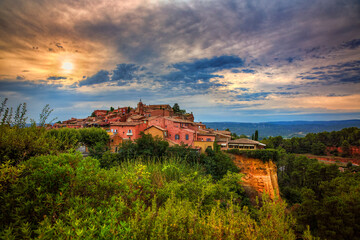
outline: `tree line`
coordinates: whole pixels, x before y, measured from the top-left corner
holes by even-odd
[[[360,146],[360,129],[356,127],[352,127],[350,128],[345,128],[339,131],[326,132],[316,133],[310,133],[303,137],[294,137],[290,139],[285,139],[280,136],[274,137],[264,138],[261,142],[266,144],[267,148],[284,149],[290,153],[311,153],[317,155],[323,155],[327,153],[327,147],[341,147],[343,156],[350,156],[351,152],[350,151],[350,146]],[[328,153],[335,155],[339,155],[338,150],[333,150]]]

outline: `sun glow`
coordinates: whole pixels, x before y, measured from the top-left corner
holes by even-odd
[[[62,65],[62,69],[66,70],[67,71],[71,71],[73,68],[73,64],[70,62],[64,62]]]

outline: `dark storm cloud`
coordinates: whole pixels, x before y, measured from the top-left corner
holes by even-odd
[[[54,8],[54,2],[42,0],[33,2],[4,0],[0,5],[0,33],[18,47],[26,48],[25,42],[36,42],[39,36],[53,36],[52,45],[44,49],[65,49],[62,39],[67,39],[73,42],[85,42],[90,41],[113,47],[122,58],[126,61],[139,64],[162,61],[169,65],[176,58],[185,59],[189,56],[198,58],[234,54],[245,57],[254,57],[263,62],[276,58],[293,62],[299,49],[305,49],[309,53],[315,50],[319,53],[319,46],[334,46],[344,42],[344,47],[355,48],[359,45],[358,34],[360,3],[356,0],[343,1],[337,0],[320,1],[250,0],[239,1],[233,0],[191,2],[171,1],[162,2],[154,5],[147,3],[134,8],[123,8],[110,1],[109,8],[103,8],[100,1],[94,1],[90,4],[83,0],[74,2],[60,1],[55,3],[58,8]],[[85,14],[73,15],[70,20],[66,14],[70,11],[75,12],[81,9]],[[173,54],[178,50],[183,50],[178,54]],[[16,41],[20,38],[26,41]]]
[[[254,74],[257,72],[255,70],[249,69],[244,69],[240,70],[236,69],[234,69],[230,72],[235,73],[249,73]]]
[[[360,39],[356,39],[349,41],[342,44],[342,47],[347,48],[354,49],[360,46]]]
[[[184,62],[176,63],[171,66],[173,71],[167,74],[160,76],[156,81],[163,85],[167,89],[177,88],[184,89],[186,93],[189,89],[200,91],[204,91],[226,85],[222,84],[215,80],[217,78],[223,78],[223,75],[214,73],[224,70],[241,67],[244,65],[244,61],[240,58],[235,56],[220,56],[211,58],[198,59],[188,62]]]
[[[88,77],[84,80],[80,81],[79,84],[80,87],[83,86],[98,84],[110,81],[109,72],[105,70],[100,70],[100,71],[93,75],[94,76]]]
[[[244,101],[248,102],[249,101],[264,100],[268,98],[269,96],[273,95],[277,95],[289,97],[291,97],[301,94],[298,92],[255,92],[251,93],[247,92],[236,95],[236,99],[240,101]]]
[[[248,101],[263,100],[267,98],[271,93],[272,92],[256,92],[254,93],[243,93],[239,95],[236,96],[236,99],[240,101]]]
[[[96,21],[80,21],[75,24],[75,30],[82,36],[102,42],[116,45],[118,52],[127,57],[129,61],[142,62],[162,58],[172,53],[172,49],[184,48],[188,54],[200,48],[207,53],[219,55],[220,52],[230,54],[235,42],[244,47],[249,47],[247,41],[254,39],[259,48],[266,46],[265,52],[254,51],[261,55],[281,55],[285,57],[300,47],[309,48],[308,44],[310,40],[314,46],[323,45],[325,38],[328,45],[339,44],[345,40],[340,38],[345,35],[349,37],[355,36],[356,30],[360,22],[358,16],[360,10],[358,1],[349,1],[345,3],[334,0],[324,4],[320,1],[270,1],[261,0],[241,1],[225,0],[221,1],[194,2],[190,4],[184,3],[173,3],[169,2],[159,5],[155,8],[139,8],[128,14],[107,16]],[[330,25],[335,19],[340,20],[331,26]],[[238,54],[242,49],[235,49]],[[318,38],[320,33],[322,37]]]
[[[117,85],[122,86],[127,84],[131,82],[130,81],[135,79],[139,79],[139,74],[140,66],[134,64],[130,64],[122,63],[123,64],[118,64],[115,70],[113,70],[112,81],[116,81],[117,83]]]
[[[46,79],[48,80],[62,80],[67,79],[67,77],[59,76],[51,76]]]
[[[0,92],[1,96],[9,97],[7,94],[10,92],[16,92],[27,98],[32,98],[34,97],[42,102],[47,101],[44,103],[50,103],[54,106],[62,107],[72,105],[76,103],[83,102],[93,102],[95,98],[98,101],[109,101],[113,99],[112,95],[106,94],[96,93],[83,93],[79,92],[74,88],[64,90],[62,84],[47,84],[46,81],[40,81],[36,82],[30,81],[17,81],[13,79],[0,80],[1,87]],[[138,89],[130,92],[126,90],[119,90],[118,92],[114,92],[114,94],[125,97],[132,100],[135,96],[143,96],[149,97],[151,93],[142,92],[142,89]]]
[[[181,71],[182,72],[187,73],[208,72],[210,72],[208,73],[220,71],[225,69],[229,69],[243,66],[244,65],[244,61],[240,58],[235,56],[222,56],[218,57],[214,57],[210,59],[206,59],[208,58],[196,60],[192,62],[184,62],[173,64],[173,67]]]
[[[147,77],[153,74],[149,72],[145,74],[142,72],[147,69],[138,65],[134,64],[121,63],[117,65],[115,69],[110,71],[101,70],[91,77],[87,77],[83,76],[83,80],[79,81],[79,86],[92,85],[110,82],[115,83],[119,86],[129,85],[130,83],[139,81],[142,77],[143,78]]]
[[[56,97],[60,91],[59,92],[58,88],[63,85],[55,84],[47,84],[42,81],[36,83],[32,81],[18,81],[11,79],[0,80],[0,84],[1,86],[3,91],[10,92],[16,92],[29,96],[35,96],[43,98],[44,97],[49,97],[49,98],[53,96]]]
[[[166,74],[159,73],[155,71],[148,71],[148,69],[139,65],[123,63],[117,65],[115,69],[109,72],[104,70],[99,71],[98,73],[79,82],[79,87],[87,85],[91,85],[109,82],[115,83],[119,86],[129,85],[131,83],[135,82],[139,83],[143,81],[154,81],[160,84],[160,89],[167,89],[180,88],[179,92],[182,88],[186,93],[189,88],[193,90],[201,91],[222,86],[225,86],[213,79],[218,78],[223,78],[223,76],[215,73],[223,70],[241,67],[245,64],[241,58],[233,56],[220,56],[218,57],[198,59],[187,62],[181,62],[173,64],[167,68],[171,71]]]
[[[332,85],[350,83],[355,84],[360,82],[360,61],[352,61],[350,62],[342,63],[312,68],[313,71],[308,72],[300,74],[298,77],[304,80],[311,80],[308,84],[317,85]]]

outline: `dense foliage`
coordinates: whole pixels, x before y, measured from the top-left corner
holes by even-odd
[[[311,153],[317,155],[321,155],[325,154],[327,147],[341,147],[344,156],[350,156],[350,146],[360,146],[360,129],[355,127],[350,128],[345,128],[340,131],[326,132],[316,133],[318,134],[310,133],[303,138],[295,137],[288,139],[284,139],[280,136],[274,137],[270,137],[261,141],[267,145],[267,148],[281,148],[285,149],[288,153]],[[336,150],[334,153],[332,154],[337,154]]]
[[[57,152],[59,147],[57,143],[56,139],[47,136],[45,128],[39,128],[33,125],[32,127],[27,128],[11,127],[8,125],[0,125],[0,164],[9,161],[13,164],[17,164],[24,161],[28,160],[30,157],[48,154]]]
[[[101,167],[106,168],[110,168],[116,166],[125,161],[136,158],[151,159],[155,159],[160,162],[165,158],[171,158],[180,159],[190,164],[201,164],[205,169],[206,173],[212,175],[214,179],[221,179],[228,171],[233,172],[238,172],[237,168],[229,156],[219,150],[214,150],[208,149],[206,155],[202,154],[202,155],[196,150],[186,145],[181,145],[169,146],[169,143],[159,138],[153,138],[152,135],[142,133],[141,138],[137,139],[134,141],[126,141],[122,143],[117,153],[113,153],[107,152],[103,154],[101,158],[99,158]]]
[[[297,220],[296,229],[300,232],[305,230],[309,225],[313,234],[323,239],[360,239],[357,233],[360,231],[360,167],[353,166],[349,164],[343,173],[339,171],[338,166],[334,165],[327,165],[320,163],[316,160],[301,156],[297,156],[293,154],[287,154],[281,150],[278,163],[278,181],[282,197],[289,203],[294,206],[291,208]]]
[[[0,125],[0,164],[10,160],[13,165],[25,161],[34,156],[50,154],[54,154],[67,151],[71,149],[77,149],[79,141],[83,143],[89,148],[91,155],[99,157],[106,149],[109,141],[109,137],[105,130],[97,128],[91,128],[78,130],[65,128],[61,129],[46,130],[44,127],[36,127],[35,125],[25,128],[3,124],[5,125]]]
[[[106,239],[110,238],[123,239],[252,239],[296,239],[292,229],[294,222],[290,215],[286,214],[284,202],[271,202],[265,199],[261,208],[255,209],[250,215],[249,208],[240,206],[243,199],[243,191],[239,183],[241,175],[228,172],[221,180],[215,182],[203,172],[202,167],[198,165],[192,165],[172,159],[166,159],[162,163],[156,162],[133,161],[123,162],[118,166],[109,170],[100,168],[99,161],[90,157],[84,158],[78,154],[60,154],[35,157],[16,166],[2,164],[0,170],[0,196],[2,200],[0,215],[0,234],[2,238],[10,239],[29,238],[52,239]]]

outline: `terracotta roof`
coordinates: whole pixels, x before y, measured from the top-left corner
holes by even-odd
[[[175,122],[186,123],[192,124],[194,123],[188,120],[186,120],[175,118],[169,117],[165,117],[165,119]]]
[[[134,126],[139,125],[144,123],[142,122],[113,122],[115,123],[110,123],[111,126]]]
[[[146,107],[153,108],[171,108],[171,106],[167,104],[161,104],[159,105],[149,105]]]
[[[144,116],[140,115],[136,115],[129,117],[134,120],[139,120],[145,118]]]
[[[143,120],[148,120],[148,121],[158,118],[162,117],[160,116],[150,116],[152,117],[147,117]]]
[[[265,144],[263,144],[257,141],[245,138],[241,138],[239,139],[231,140],[230,139],[229,144],[245,144],[260,145],[265,146]]]
[[[185,128],[182,130],[187,131],[193,133],[195,133],[195,131],[191,129]]]
[[[220,139],[215,140],[218,142],[228,142],[228,139],[224,138],[220,138]]]
[[[211,136],[215,136],[215,134],[209,132],[204,130],[198,130],[197,133],[198,135]]]
[[[155,125],[153,125],[149,127],[144,130],[144,131],[151,128],[152,127],[154,127],[162,131],[167,131],[167,130]]]
[[[231,136],[229,135],[219,133],[215,131],[215,134],[220,137],[229,138],[231,138]]]
[[[216,130],[215,133],[217,133],[225,135],[231,135],[231,133],[232,132],[228,131],[223,130],[225,131],[220,130]]]

